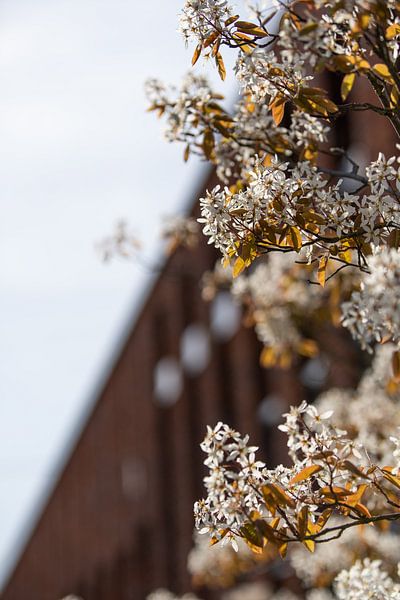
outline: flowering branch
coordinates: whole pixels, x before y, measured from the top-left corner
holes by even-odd
[[[209,428],[202,446],[207,455],[205,462],[211,472],[204,480],[208,494],[207,498],[195,504],[196,527],[203,533],[209,533],[214,543],[225,539],[237,546],[236,538],[242,538],[255,552],[261,552],[266,544],[274,544],[282,555],[286,553],[288,543],[300,542],[313,553],[316,544],[339,538],[346,530],[360,525],[400,519],[400,504],[396,495],[400,489],[399,466],[381,468],[373,464],[362,445],[352,440],[342,431],[329,423],[331,412],[319,413],[315,407],[303,402],[299,408],[292,407],[280,429],[288,434],[289,453],[293,461],[292,468],[280,466],[273,470],[266,469],[265,464],[255,458],[257,448],[248,446],[248,436],[243,438],[235,431],[219,422],[214,429]],[[339,514],[344,521],[327,528],[328,520]],[[373,505],[375,514],[371,514],[368,504]],[[397,510],[387,512],[388,505]]]

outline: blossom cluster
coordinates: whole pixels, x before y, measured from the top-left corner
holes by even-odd
[[[168,251],[172,252],[179,246],[183,246],[189,248],[195,247],[198,241],[199,226],[195,219],[188,217],[175,215],[164,220],[161,232],[161,237],[168,242]]]
[[[376,498],[376,489],[382,490],[382,500],[387,500],[391,492],[382,488],[382,480],[373,474],[381,472],[372,460],[380,455],[380,449],[370,455],[361,444],[357,434],[353,429],[353,437],[329,422],[333,410],[323,411],[304,402],[298,407],[293,407],[285,416],[285,423],[278,427],[288,435],[289,454],[293,462],[293,467],[278,466],[271,471],[255,458],[256,447],[248,446],[248,436],[242,437],[226,425],[218,423],[214,430],[210,428],[201,448],[208,454],[205,463],[211,472],[205,480],[208,497],[195,504],[196,527],[203,533],[210,533],[213,543],[230,541],[234,549],[238,550],[238,539],[243,553],[242,539],[254,551],[269,543],[280,549],[284,540],[297,539],[316,554],[305,557],[303,548],[295,545],[289,552],[290,563],[305,587],[307,600],[358,600],[367,597],[377,600],[399,599],[400,585],[394,581],[400,559],[397,534],[386,529],[368,528],[362,531],[352,527],[367,516],[372,517],[367,507],[382,511],[383,505]],[[360,385],[360,389],[367,389],[379,380],[382,386],[382,355]],[[317,537],[321,535],[328,519],[330,524],[325,535],[341,531],[344,535],[334,537],[330,544],[314,545]],[[400,480],[395,479],[396,470],[383,467],[382,476],[400,488]],[[400,443],[396,437],[395,447],[388,458],[393,465],[398,460]],[[289,597],[291,593],[283,588],[277,593],[265,596],[273,600]],[[374,431],[375,417],[371,405],[362,418],[371,420],[371,431]],[[204,555],[199,569],[210,569],[210,561]],[[350,513],[353,522],[350,529],[345,531],[347,518]],[[339,413],[344,418],[344,407],[339,404]],[[322,399],[316,403],[323,406],[326,399]],[[333,581],[334,594],[328,590]],[[396,429],[396,423],[391,423],[392,431]],[[360,503],[363,496],[366,505]],[[346,410],[351,411],[351,403]],[[312,534],[317,534],[312,542]]]
[[[214,96],[206,77],[189,73],[184,79],[179,89],[171,86],[167,87],[160,81],[156,79],[150,79],[145,82],[145,91],[151,110],[157,111],[165,116],[166,120],[165,138],[169,141],[186,141],[187,137],[195,135],[201,128],[198,122],[198,115],[202,112],[202,108],[207,106],[214,100]]]
[[[336,426],[346,429],[353,439],[365,449],[372,462],[381,466],[389,465],[393,459],[393,444],[389,439],[396,435],[400,426],[400,413],[399,408],[400,398],[399,391],[395,389],[389,393],[387,385],[391,378],[390,367],[390,357],[395,346],[388,344],[379,348],[371,368],[365,372],[356,390],[349,389],[333,388],[325,392],[318,397],[315,404],[321,412],[331,409],[334,410]]]
[[[278,48],[283,52],[296,56],[301,56],[304,62],[314,68],[323,61],[329,64],[334,64],[335,57],[356,56],[359,61],[365,57],[367,50],[358,44],[357,36],[355,32],[360,14],[360,4],[356,2],[338,5],[334,6],[331,2],[317,0],[313,6],[322,12],[318,13],[307,12],[307,20],[303,27],[296,27],[294,23],[287,19],[283,21],[279,34]]]
[[[334,580],[334,594],[325,588],[316,588],[305,593],[305,600],[367,600],[400,600],[400,585],[382,569],[381,561],[366,559],[358,560],[350,568],[342,570]],[[240,585],[230,591],[221,594],[221,600],[300,600],[300,596],[283,586],[275,592],[267,582],[253,582]],[[193,594],[189,593],[179,597],[165,589],[159,589],[147,596],[147,600],[200,600]]]
[[[391,167],[388,175],[387,165],[393,159],[384,160],[382,155],[367,168],[368,181],[372,192],[361,195],[341,191],[341,182],[328,186],[326,178],[318,169],[306,162],[299,162],[291,169],[289,164],[274,160],[271,166],[264,167],[259,161],[249,176],[248,188],[233,195],[229,189],[215,188],[200,200],[202,215],[200,222],[204,224],[203,232],[216,247],[225,255],[251,232],[262,240],[262,226],[264,222],[281,229],[285,227],[297,227],[301,233],[301,244],[310,248],[314,245],[323,249],[332,248],[343,239],[363,238],[366,243],[385,244],[389,232],[400,228],[400,204],[395,193],[391,189],[391,179],[400,180],[400,168],[396,171]],[[257,235],[257,225],[261,226],[261,233]],[[278,246],[277,242],[271,242],[270,246]]]
[[[234,280],[231,289],[234,298],[247,307],[255,326],[256,334],[264,346],[274,348],[277,354],[287,350],[302,351],[303,336],[296,322],[296,315],[300,315],[303,322],[311,313],[317,309],[323,298],[316,286],[311,286],[308,280],[309,273],[303,266],[295,265],[292,254],[274,253],[269,256],[266,262],[258,263],[248,275],[243,274]]]
[[[242,97],[234,109],[229,137],[217,136],[214,161],[217,169],[217,175],[222,182],[229,183],[233,179],[246,181],[249,173],[254,169],[258,155],[263,153],[276,154],[287,158],[311,151],[315,151],[317,147],[327,141],[329,128],[315,117],[297,110],[293,112],[290,124],[286,127],[276,125],[266,103],[249,101],[248,97]]]
[[[258,102],[270,97],[274,98],[278,95],[288,99],[292,99],[296,97],[300,91],[312,77],[304,73],[304,60],[290,52],[284,51],[278,59],[274,51],[266,52],[263,48],[259,48],[248,54],[242,52],[238,58],[235,68],[236,76],[241,86],[246,93],[250,93],[253,99]]]
[[[151,109],[163,114],[166,119],[165,135],[168,141],[181,141],[192,153],[204,155],[204,135],[207,130],[206,139],[210,146],[205,157],[216,165],[217,174],[220,180],[227,183],[233,180],[246,180],[249,171],[253,169],[258,154],[276,154],[288,157],[307,152],[314,152],[319,145],[326,142],[329,128],[315,117],[298,110],[294,111],[288,127],[276,126],[267,104],[263,102],[252,102],[247,95],[240,97],[230,116],[226,114],[219,105],[219,94],[213,92],[206,78],[191,74],[184,79],[180,90],[165,86],[157,80],[149,80],[146,84],[146,93]]]
[[[204,483],[208,494],[207,498],[196,502],[194,508],[196,528],[202,533],[208,532],[218,540],[224,537],[226,541],[230,540],[235,550],[239,549],[234,533],[239,531],[241,526],[245,524],[248,519],[247,515],[254,511],[262,510],[262,506],[257,489],[263,481],[263,470],[265,466],[263,462],[255,460],[255,452],[258,447],[248,446],[248,436],[242,438],[239,433],[223,423],[219,422],[214,429],[208,427],[207,435],[201,445],[202,450],[208,455],[204,463],[209,469],[209,475],[204,478]]]
[[[382,466],[398,463],[400,453],[398,451],[398,430],[400,426],[400,413],[399,408],[400,396],[398,391],[390,394],[387,390],[387,383],[390,379],[390,357],[394,346],[386,345],[380,348],[370,369],[363,375],[357,390],[343,389],[332,389],[322,394],[316,401],[315,405],[321,413],[334,409],[336,427],[347,430],[357,446],[363,448],[368,456],[370,462]],[[381,560],[383,568],[391,574],[395,572],[400,561],[400,548],[398,542],[398,535],[394,532],[368,527],[362,530],[349,529],[338,539],[316,547],[315,553],[311,555],[300,546],[293,547],[289,555],[290,561],[300,580],[310,587],[329,584],[339,572],[353,563],[355,557],[365,557],[372,556]],[[331,526],[337,525],[344,520],[336,518],[331,521]]]
[[[386,572],[382,570],[380,561],[373,561],[366,559],[363,561],[358,561],[348,570],[342,571],[338,576],[335,583],[335,588],[338,600],[364,600],[368,598],[372,600],[400,600],[400,584],[394,582]]]
[[[363,459],[363,447],[349,438],[346,431],[334,427],[328,422],[334,411],[330,409],[322,413],[313,405],[308,405],[305,401],[298,407],[292,407],[289,413],[283,414],[286,419],[285,424],[277,426],[281,431],[285,432],[288,437],[287,445],[290,456],[297,468],[313,464],[319,464],[320,459],[324,465],[324,452],[332,452],[336,457],[343,459],[352,457],[358,459]],[[330,476],[334,476],[336,484],[343,485],[354,480],[349,474],[339,470],[335,473],[331,471]]]
[[[383,531],[374,527],[366,527],[361,531],[357,528],[350,529],[336,540],[332,540],[329,544],[317,545],[312,555],[303,546],[294,546],[288,556],[291,565],[294,569],[298,578],[308,588],[329,586],[339,572],[346,569],[353,564],[355,557],[359,558],[372,556],[377,557],[381,560],[382,568],[394,574],[397,570],[397,565],[400,561],[400,551],[397,534],[387,531]],[[333,519],[330,524],[336,526],[342,522],[338,519]]]
[[[141,243],[125,221],[120,221],[116,226],[113,234],[103,239],[97,246],[99,253],[104,261],[108,261],[116,257],[131,258],[136,256],[141,247]]]
[[[187,565],[188,569],[195,587],[224,588],[231,587],[245,574],[252,571],[261,563],[265,565],[269,559],[275,558],[275,553],[266,548],[262,554],[255,554],[242,539],[237,538],[237,552],[234,551],[231,545],[227,545],[217,544],[210,546],[209,541],[205,536],[200,535],[196,532],[194,536],[194,545],[188,554]]]
[[[248,436],[242,438],[238,433],[220,422],[214,429],[209,428],[201,449],[208,454],[204,464],[209,468],[209,474],[204,480],[208,498],[195,503],[195,516],[196,526],[200,533],[209,533],[215,541],[229,541],[237,548],[236,536],[243,537],[253,547],[258,545],[262,548],[265,543],[256,539],[258,526],[262,532],[267,527],[265,535],[279,545],[297,535],[304,537],[299,524],[299,513],[306,505],[309,519],[304,526],[306,531],[317,533],[320,529],[317,522],[322,506],[340,509],[340,498],[345,498],[345,515],[349,509],[356,515],[365,513],[359,502],[367,486],[362,487],[368,478],[361,470],[363,464],[369,464],[367,455],[361,445],[348,437],[344,431],[334,427],[329,421],[332,411],[321,413],[314,407],[304,402],[298,407],[293,407],[285,416],[285,423],[278,427],[288,435],[289,454],[293,461],[292,468],[280,465],[271,471],[255,458],[255,447],[248,446]],[[265,525],[259,525],[248,535],[248,524],[261,519]],[[274,521],[278,505],[282,520]],[[360,467],[353,466],[353,460],[359,463]]]
[[[225,26],[225,21],[231,17],[233,13],[233,9],[226,0],[186,0],[184,7],[181,14],[179,28],[186,41],[194,39],[198,43],[203,44],[210,35],[216,31],[222,31]]]
[[[393,249],[381,249],[371,256],[368,261],[370,272],[363,276],[360,287],[360,291],[354,291],[349,302],[343,303],[343,325],[351,331],[353,337],[358,340],[363,348],[371,352],[375,343],[379,343],[390,340],[400,347],[400,314],[398,309],[400,302],[400,250]]]

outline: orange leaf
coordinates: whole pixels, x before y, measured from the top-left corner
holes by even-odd
[[[301,249],[302,245],[302,239],[301,234],[298,228],[294,226],[290,228],[290,234],[293,245],[293,246],[297,252]]]
[[[264,495],[268,495],[272,496],[276,504],[286,506],[294,507],[295,505],[293,500],[286,494],[284,490],[277,485],[273,484],[266,484],[262,487],[262,491]]]
[[[279,96],[271,103],[269,108],[271,109],[273,118],[276,125],[279,126],[283,119],[286,101],[286,99],[281,96]]]
[[[396,487],[400,489],[400,478],[396,477],[390,473],[384,472],[384,478],[386,479]]]
[[[326,278],[326,269],[328,261],[328,257],[326,256],[322,256],[319,260],[318,272],[318,276],[317,274],[319,284],[323,287],[325,286]]]
[[[192,60],[192,66],[194,66],[198,60],[200,56],[201,52],[202,46],[199,44],[196,48],[193,55]]]
[[[372,68],[375,74],[376,74],[383,79],[392,83],[393,83],[393,79],[389,70],[386,64],[382,63],[381,63],[374,65]]]
[[[398,35],[400,35],[400,24],[396,23],[394,23],[387,28],[385,32],[385,36],[387,40],[391,40],[392,39]]]
[[[313,465],[306,467],[303,469],[289,481],[289,485],[293,485],[300,482],[305,480],[312,476],[314,474],[322,470],[322,467],[318,465]]]
[[[354,74],[356,73],[349,73],[344,76],[341,86],[341,96],[343,101],[345,101],[350,93],[354,84],[356,75]]]
[[[399,382],[400,380],[400,352],[398,351],[397,351],[393,353],[392,358],[392,368],[395,382]]]
[[[218,52],[215,57],[215,59],[219,75],[220,75],[221,80],[225,80],[226,76],[226,71],[223,59],[221,54]]]

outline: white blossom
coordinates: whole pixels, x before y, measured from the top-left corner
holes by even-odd
[[[371,352],[375,342],[380,342],[390,339],[398,346],[400,345],[400,252],[396,249],[381,249],[374,255],[370,257],[368,262],[370,273],[364,275],[361,282],[360,291],[353,292],[350,301],[342,304],[343,318],[343,325],[349,329],[354,338],[360,341],[362,347]]]
[[[390,440],[390,436],[396,436],[400,425],[400,394],[387,393],[387,384],[390,378],[390,361],[394,348],[390,343],[378,348],[372,367],[365,372],[356,390],[332,388],[318,397],[316,401],[317,408],[322,412],[333,408],[335,421],[338,427],[345,429],[350,433],[356,444],[361,445],[372,462],[381,466],[391,464],[393,460],[393,445]]]
[[[363,561],[358,561],[348,570],[343,571],[336,577],[335,587],[336,593],[339,600],[400,600],[400,585],[394,582],[389,576],[381,567],[381,562],[377,560],[373,561],[366,559]]]
[[[246,93],[250,93],[255,101],[260,101],[267,97],[274,97],[279,94],[288,99],[293,98],[312,77],[304,73],[304,62],[300,57],[296,56],[289,52],[284,53],[278,58],[274,51],[267,52],[263,49],[256,49],[248,54],[242,52],[239,56],[235,68],[236,76],[240,84]]]
[[[303,318],[316,309],[322,297],[319,289],[309,283],[307,270],[295,264],[292,255],[280,253],[269,254],[267,262],[257,264],[248,275],[243,275],[233,281],[231,290],[234,297],[243,304],[251,309],[252,318],[255,322],[255,330],[260,341],[266,346],[270,346],[277,349],[296,348],[300,343],[302,336],[295,321],[295,316],[301,314]]]
[[[165,136],[168,141],[186,141],[188,134],[193,135],[193,130],[196,130],[196,123],[198,116],[198,112],[213,99],[213,94],[208,81],[205,76],[188,73],[183,80],[180,88],[168,87],[156,79],[150,79],[145,82],[145,94],[150,104],[150,108],[154,110],[159,110],[166,117],[166,123]]]
[[[195,219],[190,217],[176,215],[172,217],[168,217],[164,219],[161,231],[161,236],[170,242],[171,250],[175,249],[176,246],[182,245],[186,247],[191,248],[196,245],[198,240],[199,226]]]
[[[391,435],[390,440],[394,446],[393,455],[393,456],[395,460],[395,467],[393,470],[393,474],[398,475],[399,475],[400,471],[400,436],[392,436]]]
[[[289,454],[293,461],[293,467],[284,467],[280,464],[274,469],[266,469],[263,462],[256,460],[255,455],[256,448],[248,445],[248,436],[241,437],[239,433],[222,423],[218,423],[214,429],[208,427],[207,435],[201,446],[207,456],[204,463],[209,469],[209,473],[204,479],[207,497],[195,503],[194,507],[196,527],[200,533],[209,533],[215,541],[232,542],[235,548],[235,537],[240,535],[240,530],[249,520],[249,516],[254,512],[267,519],[274,515],[270,513],[259,490],[267,484],[277,485],[290,491],[293,501],[288,503],[286,516],[291,515],[295,520],[297,512],[305,503],[311,512],[317,510],[320,499],[319,489],[323,490],[327,486],[347,486],[350,490],[364,482],[364,478],[360,477],[351,470],[343,470],[342,462],[360,454],[360,449],[356,443],[347,436],[345,431],[335,428],[329,421],[332,411],[321,413],[313,406],[303,402],[300,406],[291,408],[289,413],[284,414],[285,423],[278,428],[288,435]],[[292,480],[305,466],[317,466],[319,471],[315,480],[301,478],[295,485]],[[327,452],[336,458],[328,464],[324,458]]]
[[[354,561],[354,557],[378,556],[382,563],[383,568],[393,572],[400,560],[400,546],[398,542],[398,535],[389,531],[382,531],[372,527],[367,527],[362,530],[358,528],[351,528],[344,532],[341,537],[326,544],[317,545],[312,555],[302,546],[294,546],[289,555],[289,559],[299,579],[310,588],[322,585],[329,585],[339,572],[349,567]],[[343,523],[343,519],[336,518],[330,521],[330,527]]]
[[[214,31],[222,31],[225,27],[224,23],[233,13],[233,9],[226,0],[186,0],[185,4],[180,17],[180,22],[179,29],[186,41],[194,39],[198,43],[203,43]]]
[[[265,556],[261,557],[253,553],[241,538],[237,539],[238,552],[235,552],[231,545],[216,544],[211,546],[208,539],[204,536],[200,535],[196,532],[194,536],[194,545],[189,553],[187,561],[188,570],[192,577],[193,582],[197,585],[206,585],[212,587],[232,585],[242,574],[254,568],[258,561],[265,560]]]

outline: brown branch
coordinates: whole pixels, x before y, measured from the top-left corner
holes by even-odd
[[[400,519],[400,513],[388,513],[386,514],[360,518],[356,521],[328,528],[319,532],[300,538],[292,538],[286,537],[284,541],[290,543],[290,542],[313,541],[317,543],[324,543],[340,537],[348,529],[361,525],[374,523],[382,521],[395,521]],[[335,536],[323,539],[323,536],[328,535],[336,532]]]

